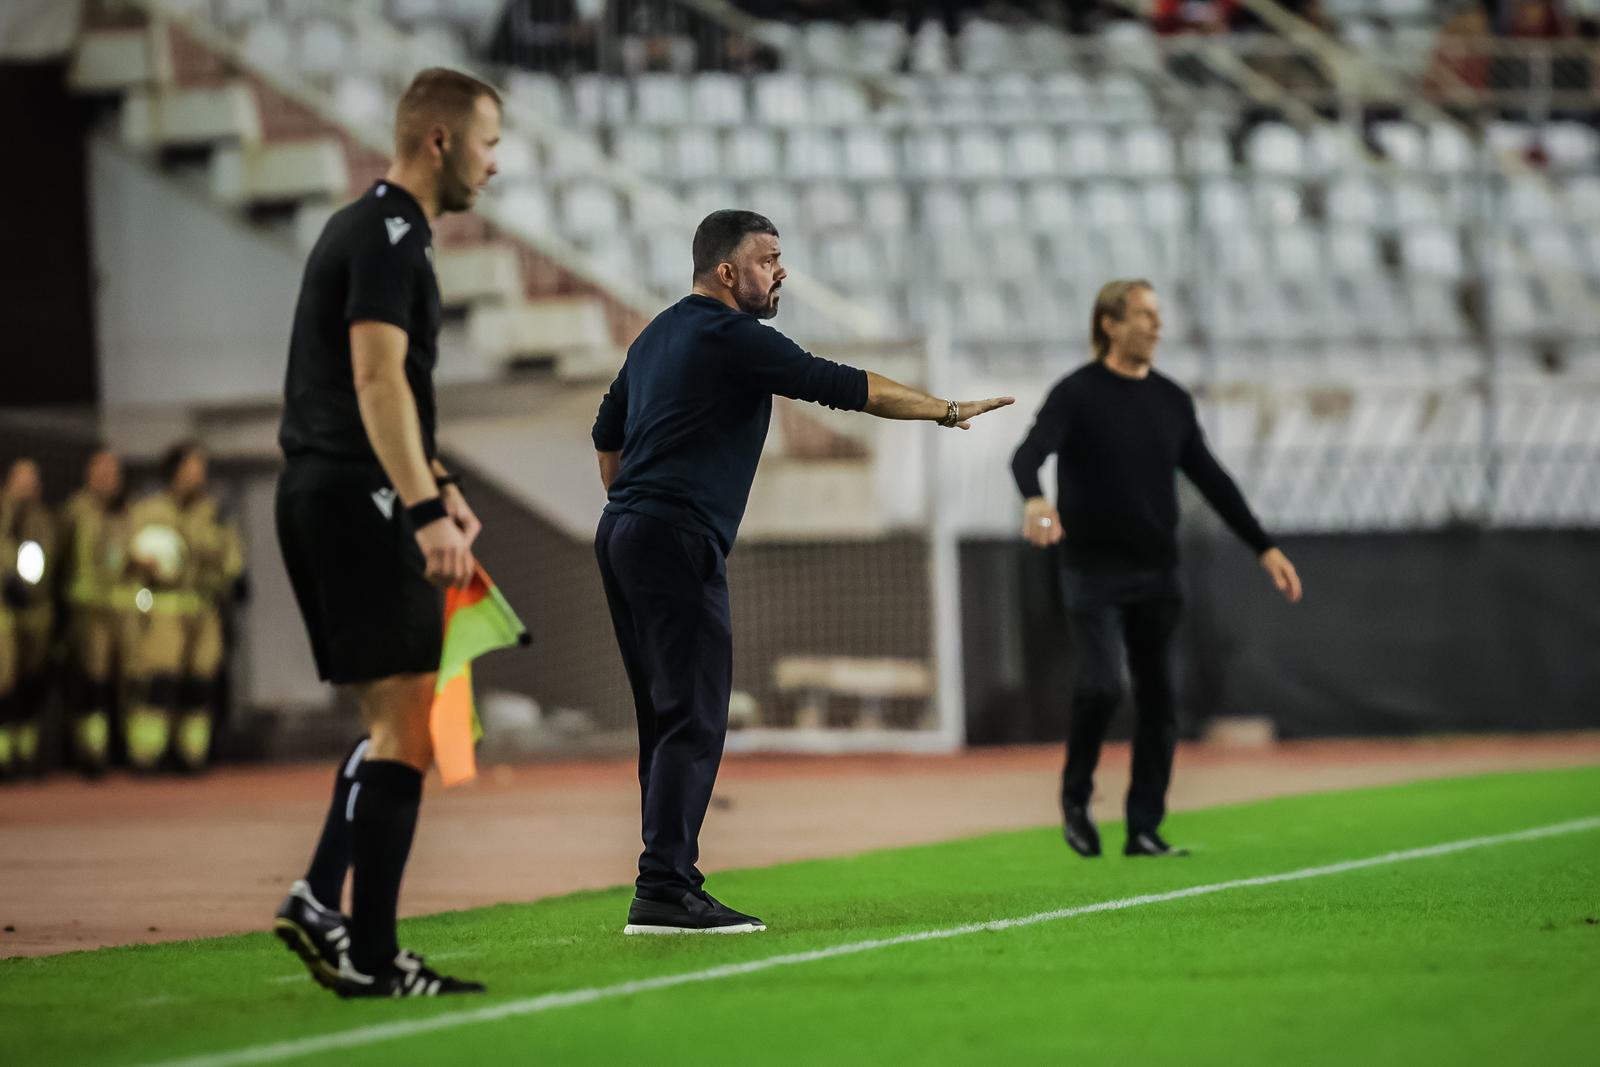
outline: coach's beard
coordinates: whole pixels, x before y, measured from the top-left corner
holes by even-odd
[[[778,293],[781,283],[777,283],[764,294],[751,295],[743,291],[737,291],[735,296],[741,310],[759,319],[770,319],[776,316],[778,301]]]

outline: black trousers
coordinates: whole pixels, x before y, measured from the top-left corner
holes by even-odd
[[[643,851],[636,885],[640,897],[668,900],[688,889],[699,889],[704,879],[697,868],[698,836],[709,804],[725,741],[732,676],[732,634],[725,558],[716,541],[644,515],[606,513],[596,531],[596,553],[616,636],[635,704],[640,746],[638,772],[641,790]]]
[[[1088,570],[1067,566],[1062,571],[1063,590],[1074,649],[1076,670],[1062,791],[1062,805],[1087,806],[1093,793],[1093,778],[1107,729],[1123,698],[1123,659],[1132,681],[1136,715],[1130,785],[1126,801],[1126,824],[1129,835],[1156,830],[1164,817],[1177,737],[1173,656],[1173,640],[1181,614],[1182,594],[1176,571],[1117,572]]]

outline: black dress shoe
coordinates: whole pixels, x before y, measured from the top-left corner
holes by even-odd
[[[1143,831],[1129,837],[1124,850],[1125,856],[1178,857],[1189,856],[1189,851],[1184,848],[1175,848],[1170,845],[1154,831]]]
[[[1102,853],[1100,838],[1097,828],[1086,807],[1067,804],[1064,808],[1064,826],[1063,835],[1066,842],[1076,853],[1087,858],[1099,857]]]
[[[686,889],[677,900],[663,901],[634,897],[623,934],[727,934],[765,931],[766,926],[759,918],[733,910],[703,891]]]

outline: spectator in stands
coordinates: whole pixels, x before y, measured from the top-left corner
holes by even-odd
[[[1490,66],[1489,81],[1494,90],[1524,94],[1501,110],[1507,118],[1543,118],[1558,110],[1544,94],[1554,91],[1583,94],[1589,90],[1591,78],[1588,60],[1579,46],[1569,52],[1560,42],[1578,43],[1578,24],[1559,0],[1486,0],[1491,6],[1494,32],[1499,39],[1517,43],[1497,51]],[[1544,42],[1553,47],[1546,55],[1531,55],[1526,46]]]
[[[1489,13],[1481,2],[1473,0],[1458,9],[1441,27],[1423,84],[1423,90],[1430,99],[1463,117],[1479,105],[1482,93],[1489,86],[1489,64],[1492,40]]]
[[[1208,449],[1191,397],[1181,386],[1152,369],[1161,328],[1160,305],[1149,281],[1125,278],[1103,285],[1091,310],[1092,361],[1067,375],[1052,389],[1013,459],[1012,473],[1025,501],[1023,534],[1032,545],[1060,548],[1061,579],[1071,630],[1076,670],[1061,798],[1067,845],[1086,858],[1101,855],[1099,833],[1089,813],[1095,772],[1106,731],[1123,698],[1124,661],[1132,679],[1137,713],[1130,785],[1126,801],[1126,856],[1180,856],[1160,835],[1177,736],[1172,654],[1183,599],[1178,573],[1176,474],[1181,469],[1237,536],[1251,548],[1277,589],[1293,603],[1302,591],[1294,567],[1259,524],[1235,483]],[[1043,493],[1037,472],[1051,454],[1057,457],[1058,492],[1055,506]]]
[[[55,556],[54,520],[44,502],[42,480],[38,464],[28,457],[12,462],[0,492],[0,777],[32,775],[39,771],[41,727],[48,693],[49,652],[54,617],[50,578]]]
[[[60,592],[66,615],[66,697],[75,758],[85,776],[98,776],[109,764],[111,727],[119,670],[127,664],[137,589],[125,580],[128,535],[125,485],[120,460],[112,450],[101,448],[87,462],[84,485],[63,507],[62,518]]]
[[[243,570],[240,541],[233,526],[219,517],[217,504],[207,490],[207,455],[197,442],[183,441],[170,448],[161,461],[163,489],[140,501],[130,512],[130,562],[142,584],[136,604],[142,616],[133,663],[132,706],[124,722],[129,764],[139,770],[155,770],[170,753],[178,768],[192,774],[204,769],[209,759],[218,684],[223,662],[222,605]]]
[[[1150,15],[1152,27],[1157,33],[1166,36],[1189,34],[1215,35],[1230,32],[1239,16],[1238,0],[1155,0]]]

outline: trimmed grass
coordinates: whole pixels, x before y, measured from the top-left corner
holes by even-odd
[[[1600,828],[1274,885],[1243,888],[1009,930],[910,944],[385,1041],[293,1061],[341,1063],[876,1063],[1067,1062],[1250,1063],[1593,1062],[1600,1045]],[[436,958],[440,969],[486,980],[490,997],[344,1004],[303,979],[297,962],[266,934],[0,962],[0,1047],[14,1064],[133,1064],[252,1046],[842,944],[1291,870],[1600,815],[1600,768],[1476,778],[1292,798],[1175,815],[1168,837],[1197,851],[1185,860],[1124,860],[1118,827],[1102,827],[1110,855],[1092,863],[1069,853],[1054,827],[816,862],[714,874],[709,888],[734,905],[763,915],[772,929],[763,935],[707,938],[623,938],[628,889],[421,918],[403,923],[402,942]]]

